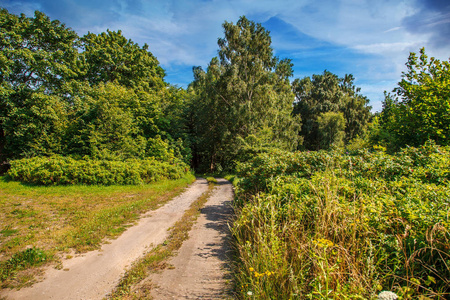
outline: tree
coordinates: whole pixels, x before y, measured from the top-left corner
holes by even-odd
[[[155,90],[163,88],[166,85],[163,80],[165,74],[158,61],[148,50],[148,46],[146,43],[142,48],[132,41],[125,38],[120,30],[116,32],[107,30],[108,31],[98,34],[89,33],[81,38],[81,42],[85,64],[85,74],[81,77],[88,80],[92,86],[101,83],[112,82],[116,81],[121,85],[134,88],[140,86],[147,91],[151,89]]]
[[[330,72],[325,70],[323,74],[315,75],[301,79],[295,79],[292,85],[293,90],[296,96],[296,100],[293,114],[300,115],[303,122],[302,128],[300,134],[303,138],[303,147],[310,150],[317,150],[329,147],[329,143],[321,140],[327,134],[322,132],[318,122],[320,117],[327,113],[335,113],[334,117],[341,113],[344,119],[345,134],[342,140],[347,143],[363,133],[365,128],[371,116],[369,102],[367,98],[359,94],[360,88],[355,87],[353,83],[354,79],[352,75],[345,75],[343,79]]]
[[[51,21],[44,13],[36,12],[34,17],[16,16],[2,9],[0,15],[0,163],[20,157],[58,154],[78,156],[86,155],[114,159],[137,157],[189,154],[183,141],[186,135],[182,118],[185,93],[181,90],[164,83],[164,71],[157,60],[148,50],[148,45],[141,47],[122,36],[121,32],[108,31],[97,35],[89,33],[81,39],[57,20]]]
[[[325,149],[327,150],[334,147],[339,147],[343,146],[344,139],[345,133],[345,122],[344,115],[340,112],[333,112],[329,111],[321,114],[317,120],[320,137],[320,143],[321,149]]]
[[[70,124],[65,136],[65,153],[78,156],[82,156],[86,155],[95,158],[124,158],[137,157],[142,158],[146,156],[146,152],[147,140],[144,136],[144,130],[138,122],[137,116],[142,113],[139,111],[142,100],[133,90],[113,83],[107,83],[87,88],[74,99],[74,108],[69,116],[70,120]],[[147,115],[149,123],[152,123],[150,116]]]
[[[219,50],[219,58],[212,58],[206,73],[198,67],[194,69],[195,80],[191,86],[197,96],[194,105],[200,111],[209,110],[208,119],[202,118],[203,128],[198,128],[200,137],[198,146],[206,157],[202,159],[208,161],[211,170],[220,164],[227,166],[236,159],[240,148],[240,141],[250,135],[256,134],[268,127],[272,133],[272,142],[277,144],[286,149],[295,148],[299,140],[297,133],[299,124],[299,118],[292,118],[292,105],[294,97],[290,89],[289,78],[292,74],[292,65],[289,60],[280,60],[273,55],[270,34],[261,25],[250,21],[246,17],[241,17],[236,24],[227,22],[223,24],[225,37],[218,40]]]
[[[0,9],[0,16],[0,157],[0,162],[25,155],[48,154],[60,151],[60,138],[66,124],[66,105],[62,103],[57,94],[58,90],[69,81],[78,76],[79,69],[78,52],[76,48],[78,37],[76,33],[56,20],[52,21],[43,13],[36,11],[33,18],[28,18],[24,15],[18,16],[11,14],[6,9]]]
[[[0,9],[0,55],[1,83],[13,89],[27,89],[49,93],[60,87],[64,82],[77,76],[78,67],[77,35],[74,31],[66,27],[57,20],[52,21],[43,13],[36,11],[33,18],[28,18],[23,14],[19,17],[10,13],[5,9]]]
[[[402,73],[402,79],[392,93],[385,94],[382,111],[379,118],[379,128],[372,137],[373,142],[383,144],[391,151],[395,151],[404,146],[420,146],[429,140],[433,140],[439,145],[450,145],[450,62],[437,60],[433,57],[429,59],[422,47],[419,58],[415,53],[411,52],[406,65],[407,71]]]

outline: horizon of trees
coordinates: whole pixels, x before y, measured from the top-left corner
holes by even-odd
[[[417,146],[431,139],[442,145],[448,145],[450,140],[449,63],[427,58],[424,48],[420,50],[420,58],[412,52],[407,63],[408,70],[393,93],[386,94],[382,112],[372,115],[368,97],[363,96],[355,85],[353,75],[347,74],[342,78],[326,70],[321,74],[293,79],[293,64],[289,58],[280,59],[274,55],[269,32],[262,25],[242,17],[235,23],[224,21],[224,36],[218,40],[218,56],[212,58],[206,70],[193,66],[194,81],[185,90],[164,81],[164,70],[146,45],[141,47],[123,36],[121,31],[108,31],[98,34],[88,33],[81,37],[58,21],[36,11],[34,17],[17,16],[1,8],[0,15],[0,158],[2,162],[24,157],[49,156],[54,154],[117,160],[152,157],[164,160],[179,157],[190,163],[196,170],[213,171],[233,169],[237,162],[244,161],[257,153],[276,148],[287,150],[354,149],[376,145],[384,146],[393,152],[407,145]]]

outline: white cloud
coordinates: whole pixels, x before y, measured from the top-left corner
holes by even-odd
[[[354,45],[352,48],[365,53],[377,54],[381,54],[385,56],[401,52],[402,53],[409,50],[414,49],[418,49],[422,44],[423,46],[424,41],[422,42],[404,42],[378,43],[363,45]]]

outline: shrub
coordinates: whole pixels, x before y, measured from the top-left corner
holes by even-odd
[[[125,161],[103,160],[96,160],[88,158],[78,159],[74,159],[70,157],[58,156],[52,156],[50,157],[36,157],[11,161],[11,167],[7,174],[13,179],[27,183],[47,185],[88,184],[110,185],[139,184],[153,182],[164,179],[176,179],[180,178],[189,170],[188,166],[184,163],[175,159],[171,162],[161,161],[151,158],[139,160],[140,159],[130,159]]]

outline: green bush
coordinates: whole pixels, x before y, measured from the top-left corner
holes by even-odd
[[[131,159],[123,161],[105,160],[96,160],[88,158],[80,159],[74,159],[70,157],[58,156],[52,156],[50,157],[36,157],[11,161],[11,167],[7,174],[14,180],[29,183],[45,185],[89,184],[110,185],[139,184],[153,182],[165,179],[176,179],[180,178],[189,170],[188,166],[184,163],[175,159],[171,162],[161,161],[151,158],[139,160],[140,159]]]

